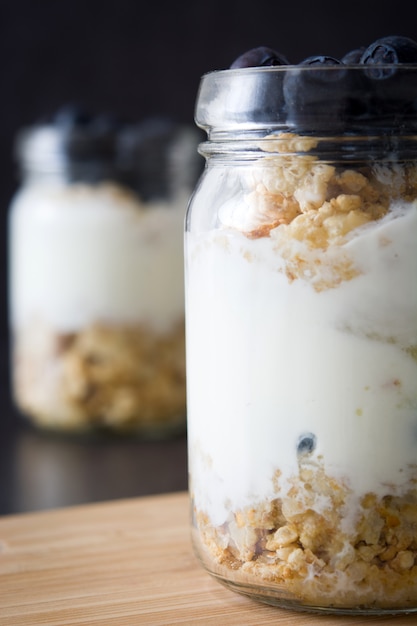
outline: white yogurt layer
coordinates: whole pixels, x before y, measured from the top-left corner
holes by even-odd
[[[161,332],[168,330],[184,316],[183,261],[183,225],[187,199],[186,195],[171,203],[143,204],[134,196],[111,184],[92,186],[81,184],[71,185],[47,183],[28,186],[17,194],[12,205],[10,228],[11,259],[10,264],[10,295],[11,319],[13,327],[18,328],[38,318],[48,322],[59,331],[71,333],[93,322],[125,323],[144,323]]]
[[[304,433],[313,433],[318,443],[311,460],[322,459],[326,473],[343,481],[355,496],[367,493],[401,493],[409,478],[410,465],[417,463],[417,244],[417,203],[394,206],[388,217],[355,230],[346,244],[323,252],[323,268],[327,259],[350,258],[359,275],[334,288],[316,291],[309,280],[297,279],[290,282],[284,272],[277,234],[253,240],[229,229],[187,234],[187,341],[188,429],[191,487],[197,509],[206,511],[214,525],[223,524],[231,511],[274,497],[272,479],[275,470],[282,471],[282,481],[298,474],[297,442]]]

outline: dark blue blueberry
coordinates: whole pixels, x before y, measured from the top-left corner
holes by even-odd
[[[323,55],[317,55],[313,56],[310,56],[303,60],[299,65],[304,65],[318,67],[340,65],[341,61],[331,56]]]
[[[287,122],[289,126],[294,126],[298,132],[308,132],[337,133],[344,127],[351,86],[348,73],[344,65],[338,60],[329,56],[313,56],[307,58],[294,68],[289,68],[285,76],[283,90],[287,114]]]
[[[264,46],[260,46],[247,51],[241,55],[231,64],[230,69],[234,69],[254,67],[281,66],[290,64],[282,54],[271,48]]]
[[[379,39],[370,45],[363,54],[360,61],[364,66],[364,72],[369,81],[369,88],[372,93],[370,105],[370,117],[377,120],[390,131],[397,132],[407,131],[411,125],[415,129],[417,125],[416,117],[417,111],[417,42],[407,37],[391,36]]]
[[[369,73],[373,78],[380,79],[387,78],[396,72],[395,68],[385,68],[379,66],[388,65],[417,64],[417,42],[407,37],[397,36],[389,36],[377,40],[367,47],[362,56],[360,62],[368,66],[376,66],[369,69]]]
[[[144,201],[168,197],[172,191],[173,184],[178,182],[177,177],[192,174],[187,170],[190,166],[188,162],[184,165],[184,172],[178,166],[178,161],[180,157],[181,143],[184,139],[185,131],[182,126],[167,117],[149,117],[138,123],[125,126],[118,139],[118,162],[123,173],[125,184],[134,189]],[[173,176],[176,166],[178,169],[177,174]],[[197,139],[194,145],[197,146]]]
[[[229,111],[238,123],[252,121],[263,124],[278,123],[284,123],[283,115],[284,103],[282,87],[283,83],[284,72],[267,72],[263,73],[249,72],[239,72],[230,77],[232,88],[236,85],[236,90],[239,94],[239,98],[233,101],[233,108]],[[233,70],[245,68],[265,68],[284,67],[288,65],[287,59],[281,54],[272,48],[262,46],[247,51],[236,59],[229,68]]]
[[[116,133],[122,128],[125,122],[121,118],[115,114],[111,113],[102,113],[95,116],[90,119],[90,128],[92,132],[97,134]]]
[[[312,433],[303,433],[299,438],[297,442],[297,455],[304,455],[312,453],[316,447],[316,436]]]
[[[117,136],[119,126],[115,116],[103,113],[94,114],[82,105],[71,103],[57,110],[50,122],[60,136],[60,143],[66,166],[67,179],[74,181],[95,182],[99,180],[116,178],[115,163]]]
[[[76,103],[72,103],[67,105],[66,105],[57,110],[53,117],[53,123],[63,129],[72,129],[78,127],[86,127],[92,120],[92,115],[84,106]]]
[[[346,65],[354,65],[359,64],[363,54],[364,53],[366,48],[365,47],[362,47],[352,50],[347,53],[342,57],[341,62]]]

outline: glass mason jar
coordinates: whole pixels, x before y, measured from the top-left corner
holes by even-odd
[[[209,134],[200,149],[208,163],[186,213],[186,284],[187,405],[190,489],[193,514],[193,543],[206,570],[231,589],[267,603],[295,609],[325,612],[384,614],[417,611],[417,67],[311,67],[291,66],[236,69],[209,73],[201,79],[195,122]]]
[[[69,432],[113,432],[154,438],[165,437],[186,430],[183,259],[183,227],[186,205],[199,171],[197,130],[163,119],[148,119],[136,124],[118,123],[107,117],[63,109],[50,122],[23,129],[16,138],[16,152],[22,174],[22,184],[11,202],[9,240],[10,264],[9,282],[13,396],[17,408],[38,427]]]

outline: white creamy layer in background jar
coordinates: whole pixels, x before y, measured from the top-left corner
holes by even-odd
[[[205,569],[231,589],[270,604],[311,611],[375,614],[416,610],[417,604],[417,288],[417,154],[409,138],[391,138],[359,132],[341,137],[297,134],[283,124],[271,133],[271,122],[260,128],[249,118],[244,125],[223,92],[237,83],[250,92],[252,69],[240,72],[227,71],[206,75],[200,91],[201,107],[197,106],[197,121],[208,131],[209,139],[201,148],[208,165],[188,210],[185,236],[187,395],[189,466],[194,548]],[[270,68],[263,75],[272,83],[279,70]],[[262,68],[254,68],[253,75],[262,82]]]
[[[184,430],[186,409],[185,392],[184,301],[183,274],[183,227],[185,211],[190,192],[185,186],[172,193],[143,199],[137,191],[114,176],[98,176],[96,180],[69,178],[60,172],[29,176],[11,203],[9,225],[10,272],[9,276],[10,320],[13,344],[12,361],[14,398],[18,408],[38,426],[59,431],[84,432],[103,430],[146,437],[166,437]]]

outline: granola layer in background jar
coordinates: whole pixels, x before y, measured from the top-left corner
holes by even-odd
[[[196,122],[207,131],[208,141],[200,147],[208,165],[188,210],[186,226],[186,317],[189,469],[195,551],[206,569],[227,587],[267,603],[307,611],[376,614],[410,612],[417,610],[417,93],[417,65],[405,63],[345,65],[323,57],[311,64],[289,65],[275,56],[269,67],[239,67],[206,74],[201,81],[196,110]]]
[[[49,121],[21,131],[16,140],[16,152],[22,174],[22,184],[11,203],[9,236],[10,270],[9,281],[13,395],[17,408],[40,428],[69,432],[90,432],[105,431],[149,437],[166,437],[184,430],[186,410],[185,387],[183,257],[183,224],[187,202],[200,168],[196,151],[198,136],[194,130],[164,119],[150,119],[134,124],[119,122],[107,116],[86,114],[78,109],[63,108]]]

